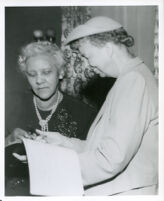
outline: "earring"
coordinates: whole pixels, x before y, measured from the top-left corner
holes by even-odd
[[[61,73],[59,76],[60,81],[61,80],[63,79],[63,75]]]

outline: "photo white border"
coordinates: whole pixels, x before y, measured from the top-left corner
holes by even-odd
[[[164,15],[163,0],[86,0],[27,0],[1,0],[0,3],[0,51],[1,49],[0,58],[0,98],[1,96],[0,105],[0,109],[1,113],[0,120],[1,135],[0,140],[0,200],[13,201],[40,201],[44,200],[49,201],[99,201],[107,201],[111,200],[122,201],[164,201],[164,133],[163,135],[164,129],[164,94],[163,90],[164,82]],[[159,132],[160,133],[159,140],[159,195],[155,196],[106,196],[104,197],[100,196],[68,197],[67,196],[61,197],[56,196],[52,197],[8,197],[4,196],[4,105],[5,99],[4,95],[5,67],[5,28],[4,9],[6,6],[11,7],[23,7],[28,6],[32,7],[39,6],[141,6],[159,6],[159,67],[160,65],[159,74],[159,109],[160,113],[159,115],[160,119]]]

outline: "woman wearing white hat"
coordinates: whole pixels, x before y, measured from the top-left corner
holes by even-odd
[[[37,131],[37,133],[47,137],[47,142],[54,142],[74,149],[78,152],[81,168],[82,177],[86,195],[134,195],[138,194],[142,195],[147,194],[149,195],[157,193],[158,173],[158,132],[157,128],[158,124],[158,94],[156,82],[152,74],[144,63],[130,52],[128,48],[134,44],[134,40],[127,33],[119,23],[107,17],[95,17],[84,24],[79,26],[72,31],[66,40],[66,44],[70,44],[73,48],[78,48],[82,55],[87,58],[90,65],[92,67],[102,75],[118,78],[108,95],[100,111],[90,129],[88,135],[87,140],[83,141],[72,138],[70,139],[57,133],[45,132]]]

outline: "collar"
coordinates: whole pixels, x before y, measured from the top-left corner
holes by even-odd
[[[138,57],[136,57],[134,58],[128,62],[122,67],[122,71],[118,77],[118,78],[129,72],[142,63],[144,62]]]

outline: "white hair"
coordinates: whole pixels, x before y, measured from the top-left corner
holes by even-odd
[[[52,57],[54,60],[55,66],[59,71],[64,68],[64,62],[65,64],[64,57],[64,56],[62,52],[59,47],[55,44],[53,44],[47,41],[40,41],[38,42],[33,42],[28,44],[21,49],[21,52],[19,56],[18,61],[20,71],[24,73],[26,70],[26,63],[29,58],[39,55],[43,55],[52,56]]]

